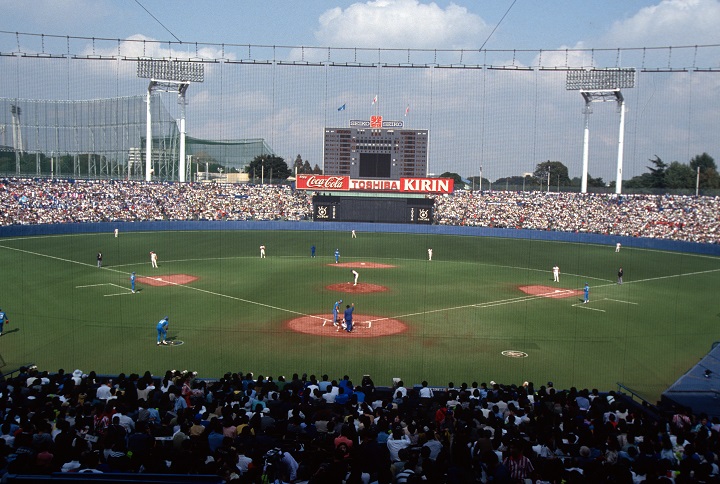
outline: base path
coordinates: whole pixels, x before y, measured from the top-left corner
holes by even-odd
[[[351,283],[339,283],[326,286],[326,290],[351,294],[363,294],[385,292],[390,290],[385,286],[367,283],[358,283],[356,286]]]
[[[339,263],[335,264],[335,263],[328,264],[329,266],[354,269],[361,268],[379,269],[390,268],[394,268],[397,266],[391,265],[372,262],[363,262],[359,261],[357,262],[351,262]]]
[[[550,286],[538,285],[531,285],[529,286],[519,286],[518,289],[526,294],[537,296],[552,298],[568,298],[578,296],[583,294],[582,290],[563,289]]]
[[[372,338],[404,333],[409,329],[406,324],[398,320],[385,318],[380,316],[366,315],[356,316],[353,321],[353,331],[349,333],[341,329],[339,331],[333,326],[332,321],[328,319],[328,315],[311,315],[290,320],[286,325],[289,330],[301,333],[320,336],[343,338]]]
[[[195,281],[199,278],[197,277],[186,274],[174,274],[170,275],[165,275],[153,277],[137,277],[137,283],[153,286],[184,285]]]

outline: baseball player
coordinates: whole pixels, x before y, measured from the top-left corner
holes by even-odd
[[[266,246],[262,245],[260,247],[260,258],[266,258],[265,247]]]
[[[168,326],[169,326],[169,318],[170,317],[166,316],[158,322],[156,327],[157,331],[157,345],[167,345],[166,339]]]
[[[589,302],[589,291],[590,289],[588,283],[586,282],[583,289],[584,295],[584,299],[583,303],[585,304]]]
[[[97,267],[100,268],[102,267],[102,261],[103,257],[102,252],[98,252],[96,257],[97,261]]]
[[[339,330],[339,322],[338,318],[339,314],[339,310],[343,301],[344,300],[340,299],[339,300],[335,302],[333,307],[332,314],[333,314],[332,318],[333,324],[337,329],[338,332]]]
[[[433,248],[429,248],[427,249],[428,257],[428,261],[432,261]]]
[[[2,334],[2,332],[5,324],[9,324],[9,320],[7,317],[6,313],[1,309],[0,310],[0,337]]]
[[[157,254],[153,251],[150,252],[151,266],[154,268],[158,268],[157,259]]]
[[[353,275],[354,279],[354,286],[357,286],[358,276],[359,278],[359,273],[355,270],[351,270],[351,274]]]
[[[311,258],[315,258],[316,254],[316,249],[315,245],[312,245],[310,249],[311,249]]]
[[[135,272],[132,272],[130,278],[131,288],[133,295],[135,292],[136,274]]]
[[[334,251],[335,261],[336,264],[339,263],[340,254],[339,249],[336,248],[335,253]]]
[[[357,232],[353,229],[351,232],[351,238],[357,238],[356,233]]]
[[[353,321],[354,303],[351,303],[351,305],[347,305],[344,314],[343,322],[344,324],[344,329],[348,332],[352,332],[353,328]]]
[[[114,237],[117,238],[119,234],[119,230],[120,229],[116,228],[114,230]]]
[[[616,242],[616,246],[615,253],[620,252],[621,245],[622,244],[618,242],[617,244]]]
[[[624,272],[622,267],[621,266],[618,270],[617,277],[617,284],[619,284],[619,285],[623,284],[623,278]]]
[[[553,267],[553,277],[554,282],[559,282],[559,268],[557,265]]]

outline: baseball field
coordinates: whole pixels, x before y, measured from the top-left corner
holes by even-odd
[[[716,298],[720,280],[720,258],[679,253],[609,246],[495,238],[361,232],[353,240],[348,232],[314,231],[248,231],[121,232],[117,238],[111,233],[5,238],[0,240],[0,266],[3,278],[0,305],[10,319],[0,340],[3,371],[34,361],[41,369],[112,373],[190,369],[207,378],[238,370],[276,376],[304,372],[357,379],[369,373],[377,384],[390,384],[395,376],[410,384],[426,379],[433,385],[444,386],[448,381],[521,383],[526,380],[566,387],[575,386],[613,390],[619,381],[652,400],[702,357],[719,337],[720,310]],[[355,332],[336,331],[330,321],[333,302],[355,303]],[[166,315],[170,321],[167,346],[156,346],[156,323]],[[590,303],[583,304],[582,287],[586,281],[590,287]],[[159,268],[151,268],[149,251],[158,253]],[[129,276],[137,272],[136,293],[131,292]],[[552,266],[560,266],[560,282],[553,282]],[[624,284],[616,284],[618,267],[624,268]],[[103,267],[97,268],[96,253],[103,253]],[[352,268],[359,273],[358,286],[353,285]],[[259,246],[265,245],[267,257],[261,260]],[[426,260],[429,247],[433,247],[433,261]],[[335,264],[334,251],[339,248],[340,264]]]

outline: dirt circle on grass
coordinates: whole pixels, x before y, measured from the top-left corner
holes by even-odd
[[[371,338],[387,336],[404,333],[409,329],[406,324],[398,320],[380,316],[366,315],[358,316],[354,317],[354,328],[351,333],[334,327],[328,315],[310,315],[297,318],[290,320],[287,324],[287,328],[292,331],[305,334],[320,336],[342,338]]]
[[[165,275],[153,277],[148,276],[144,277],[138,277],[136,282],[150,286],[184,285],[198,280],[198,277],[185,274],[172,274],[170,275]]]
[[[343,268],[349,268],[353,269],[362,268],[378,269],[391,268],[397,267],[393,265],[371,262],[367,262],[359,261],[357,262],[333,263],[327,265],[331,266]]]
[[[526,294],[543,297],[552,298],[568,298],[577,296],[582,294],[582,291],[570,289],[561,289],[549,286],[539,285],[531,285],[527,286],[519,286],[518,289]]]
[[[390,290],[385,286],[367,283],[359,283],[356,285],[349,283],[338,283],[336,284],[329,285],[324,289],[331,291],[353,294],[363,294],[385,292]]]

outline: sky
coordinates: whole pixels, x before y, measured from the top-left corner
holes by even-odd
[[[324,0],[241,2],[233,0],[34,0],[3,0],[1,31],[121,39],[141,39],[296,47],[290,56],[317,56],[321,50],[306,54],[301,46],[362,48],[507,50],[499,55],[506,58],[517,55],[519,64],[531,64],[538,50],[642,48],[720,44],[720,0],[547,0],[461,0],[457,1],[395,0],[339,1]],[[720,59],[712,56],[700,60],[707,67],[720,68]],[[14,51],[7,35],[0,38],[0,52]],[[692,50],[678,50],[676,55],[688,57],[684,65],[695,63]],[[600,173],[606,180],[615,178],[612,167]],[[637,175],[645,167],[638,165],[627,170]],[[526,57],[514,51],[530,50]],[[407,101],[398,101],[401,111]],[[496,170],[496,175],[513,175]],[[288,149],[284,156],[294,158]]]

